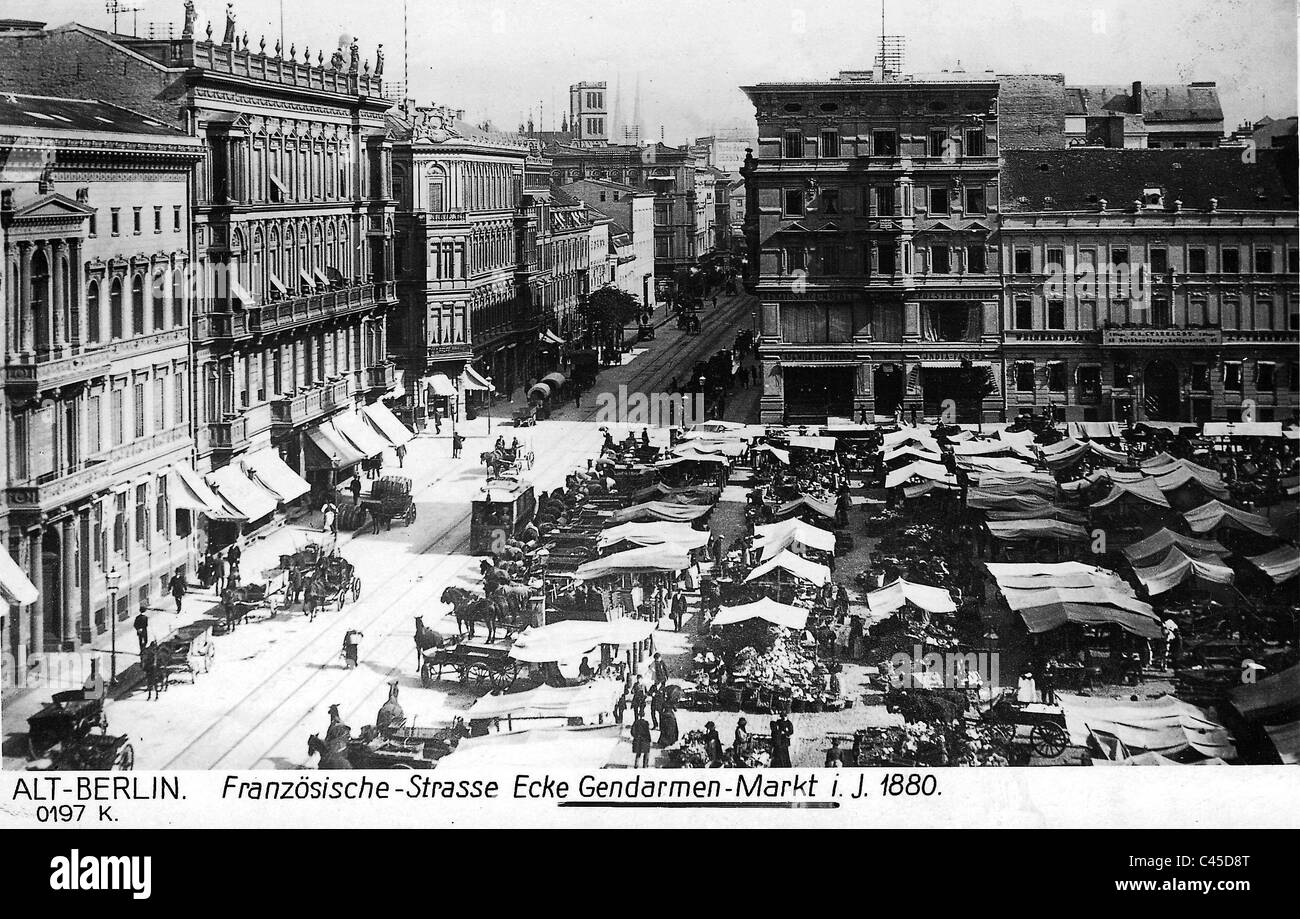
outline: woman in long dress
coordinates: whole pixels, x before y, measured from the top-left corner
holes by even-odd
[[[677,742],[679,737],[678,726],[675,714],[674,702],[669,693],[663,693],[659,715],[659,747],[665,748]]]

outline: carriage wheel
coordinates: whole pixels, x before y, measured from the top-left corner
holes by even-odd
[[[486,664],[482,663],[474,663],[469,666],[467,674],[467,681],[474,685],[482,685],[491,680],[493,673],[492,669]]]
[[[407,512],[405,520],[407,526],[411,526],[415,522],[417,515],[417,509],[413,504]]]
[[[1042,756],[1052,758],[1060,756],[1065,750],[1069,743],[1069,738],[1064,728],[1054,722],[1041,722],[1035,725],[1031,733],[1031,740],[1036,751]]]
[[[134,765],[135,759],[133,747],[130,743],[126,743],[118,750],[110,769],[117,771],[131,771]]]
[[[354,577],[352,581],[351,588],[352,599],[355,603],[359,598],[361,590],[361,581],[359,577]]]
[[[493,689],[504,692],[510,688],[516,680],[518,672],[518,665],[512,662],[511,664],[505,665],[498,669],[493,670],[491,674],[491,685]]]
[[[993,737],[1001,743],[1009,745],[1015,741],[1017,730],[1016,725],[1000,722],[995,722],[990,725],[990,730]]]
[[[30,759],[39,759],[47,753],[53,748],[54,744],[42,744],[29,734],[28,739],[28,748]]]
[[[431,664],[427,661],[423,661],[420,670],[420,678],[423,687],[427,688],[431,687],[434,681]]]

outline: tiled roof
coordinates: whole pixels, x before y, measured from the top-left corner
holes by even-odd
[[[1143,84],[1141,112],[1148,122],[1189,121],[1222,121],[1223,115],[1216,85]],[[1066,113],[1072,115],[1101,115],[1111,113],[1133,113],[1132,86],[1085,85],[1066,88]]]
[[[14,126],[102,132],[115,132],[178,137],[186,136],[181,130],[134,111],[97,100],[60,98],[0,92],[0,126]]]
[[[1144,188],[1163,188],[1166,210],[1178,199],[1190,210],[1206,209],[1213,197],[1221,210],[1295,209],[1294,160],[1289,166],[1278,151],[1258,150],[1253,163],[1243,162],[1244,148],[1184,149],[1124,149],[1078,147],[1061,150],[1003,152],[1000,178],[1001,206],[1004,212],[1051,210],[1097,210],[1099,200],[1106,199],[1109,210],[1125,210],[1143,196]],[[1289,168],[1292,179],[1285,178]]]

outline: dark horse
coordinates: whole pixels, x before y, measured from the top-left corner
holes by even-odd
[[[161,652],[156,641],[151,643],[141,652],[141,668],[144,674],[147,691],[146,698],[157,700],[167,685],[167,674],[161,659]]]
[[[443,639],[438,633],[424,625],[423,617],[417,616],[415,620],[415,630],[414,639],[417,655],[417,672],[420,668],[424,659],[424,652],[430,649],[443,647],[444,643]]]
[[[455,586],[449,586],[443,592],[440,598],[441,602],[452,605],[458,628],[458,632],[465,637],[472,638],[475,634],[475,619],[474,614],[479,611],[476,607],[484,601],[467,589]]]
[[[321,740],[318,734],[311,734],[308,739],[308,756],[319,754],[320,758],[317,769],[353,769],[352,765],[346,754],[346,742],[336,742],[331,744]]]

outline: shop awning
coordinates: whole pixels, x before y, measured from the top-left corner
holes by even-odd
[[[438,373],[427,377],[426,381],[435,396],[442,397],[449,397],[453,398],[457,395],[457,391],[448,377],[444,374]]]
[[[275,288],[281,295],[287,295],[288,291],[284,283],[272,272],[268,272],[268,278],[273,288]]]
[[[539,335],[539,341],[550,344],[561,345],[565,343],[564,339],[548,328]]]
[[[830,569],[826,566],[812,562],[786,550],[753,569],[745,579],[748,583],[778,569],[782,570],[798,578],[810,582],[819,587],[829,582],[831,578]]]
[[[615,680],[593,680],[582,685],[562,687],[543,685],[531,690],[501,695],[489,695],[481,697],[464,716],[468,721],[505,718],[580,718],[593,723],[602,715],[612,713],[615,703],[623,690],[623,684]]]
[[[1300,574],[1300,548],[1293,546],[1284,546],[1267,553],[1246,558],[1248,562],[1265,573],[1275,583],[1279,584]]]
[[[414,436],[382,401],[362,407],[361,412],[365,419],[377,433],[394,447],[406,445]]]
[[[1162,633],[1160,622],[1155,618],[1112,607],[1080,603],[1054,603],[1047,605],[1019,610],[1020,614],[1030,633],[1039,634],[1053,630],[1070,622],[1086,625],[1117,625],[1126,631],[1144,638],[1157,639]]]
[[[283,461],[278,452],[273,449],[264,449],[243,457],[240,461],[260,486],[276,496],[281,503],[288,503],[308,493],[310,489],[309,483]]]
[[[605,548],[625,541],[640,546],[671,544],[687,550],[692,550],[700,548],[707,544],[711,534],[706,530],[696,530],[687,523],[664,521],[626,523],[606,529],[599,534],[599,548]]]
[[[274,173],[269,173],[268,177],[273,186],[277,189],[279,193],[286,202],[291,197],[288,189],[279,177]]]
[[[867,597],[867,606],[874,616],[894,612],[908,602],[929,613],[956,613],[956,605],[949,591],[938,587],[913,583],[903,579],[897,579],[891,583],[869,593]]]
[[[631,573],[675,573],[691,566],[689,551],[684,547],[674,543],[661,544],[642,546],[583,563],[576,569],[575,578],[582,581]]]
[[[331,285],[328,277],[322,272],[320,268],[313,268],[312,273],[322,288],[328,289]]]
[[[471,366],[466,365],[462,375],[462,385],[463,389],[490,392],[496,391],[494,385],[489,382]]]
[[[534,663],[576,661],[603,645],[620,646],[637,644],[650,636],[656,628],[655,622],[624,617],[610,621],[589,621],[567,620],[539,627],[529,627],[519,634],[510,650],[510,656],[517,660]]]
[[[737,606],[723,607],[710,623],[713,627],[734,624],[758,618],[784,628],[800,630],[805,629],[807,622],[808,610],[803,608],[777,602],[765,597],[754,602]]]
[[[1229,584],[1234,580],[1234,572],[1224,564],[1221,558],[1214,555],[1190,556],[1175,546],[1169,549],[1164,559],[1148,567],[1133,566],[1134,574],[1147,590],[1148,594],[1153,597],[1165,592],[1189,579],[1197,578],[1210,583]]]
[[[333,423],[338,431],[360,452],[366,457],[371,458],[381,455],[387,446],[384,440],[365,423],[359,414],[351,413],[346,413],[335,418]]]
[[[245,306],[251,306],[255,305],[254,296],[238,281],[232,278],[229,283],[231,293],[234,299]]]
[[[210,519],[231,521],[245,519],[218,496],[192,467],[184,464],[169,466],[168,487],[168,497],[171,507],[206,514]]]
[[[23,605],[35,602],[39,595],[37,590],[25,573],[12,558],[4,547],[0,547],[0,594],[9,605]]]
[[[207,481],[223,500],[250,521],[262,519],[275,512],[278,497],[248,478],[241,466],[232,464],[217,470],[206,477]]]
[[[299,270],[299,277],[306,287],[314,291],[316,286],[316,281],[314,277],[305,270]]]
[[[331,421],[308,431],[309,440],[321,458],[314,462],[309,458],[309,468],[320,468],[341,469],[360,463],[365,457],[335,426]]]
[[[826,552],[834,552],[836,542],[834,533],[796,519],[755,527],[755,547],[760,548],[764,556],[771,557],[792,546],[804,546]]]

